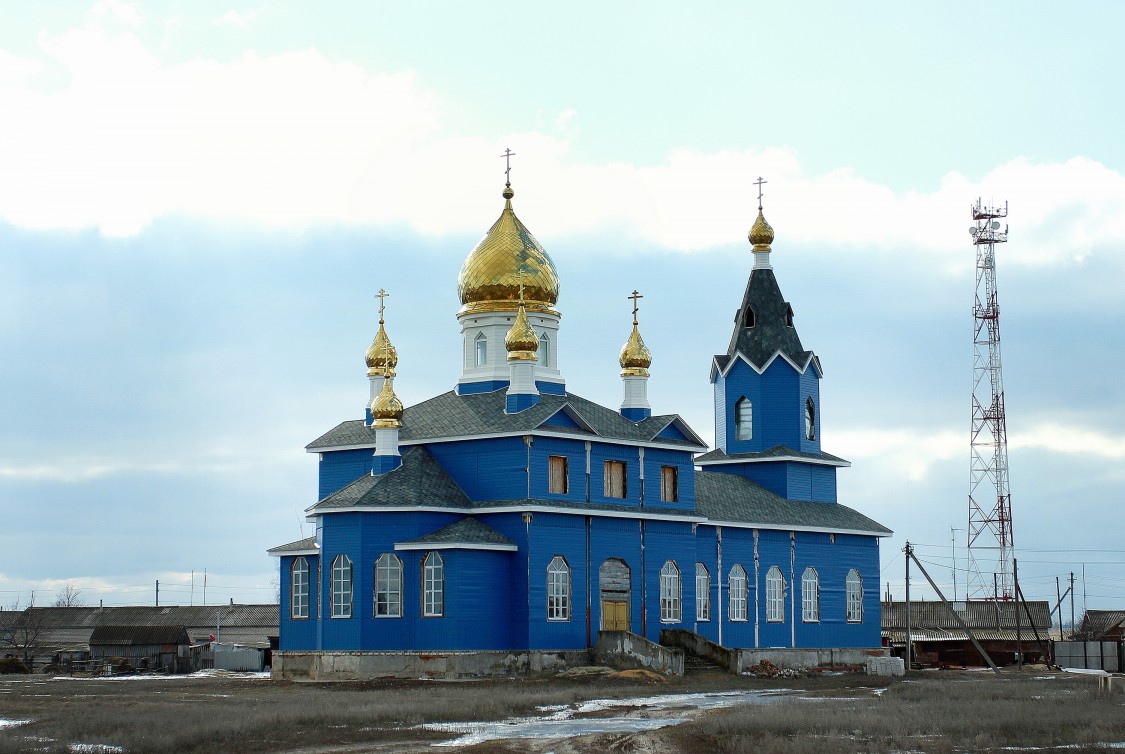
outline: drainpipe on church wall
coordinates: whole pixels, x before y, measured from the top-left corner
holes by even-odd
[[[644,461],[645,449],[641,446],[638,450],[640,481],[640,488],[639,493],[640,507],[643,508],[645,499],[645,486]]]
[[[722,527],[716,527],[716,547],[717,555],[716,572],[717,594],[717,603],[715,612],[718,623],[718,643],[721,647],[723,643],[723,615],[722,608],[723,604],[722,593],[722,576],[723,572],[722,563]]]
[[[639,521],[641,569],[640,567],[641,579],[641,636],[647,638],[647,584],[645,535],[646,531],[644,518]]]
[[[591,454],[592,444],[588,440],[585,444],[585,501],[588,503],[591,499]]]
[[[527,587],[526,598],[530,617],[532,611],[531,598],[531,557],[532,551],[530,539],[530,524],[533,519],[533,515],[529,512],[525,512],[521,515],[525,524],[527,551],[526,555],[527,573]]]
[[[791,607],[790,611],[791,621],[791,647],[795,649],[795,628],[796,624],[795,603],[796,590],[795,577],[795,532],[790,532],[790,543],[791,547],[790,558],[790,578],[789,583]]]
[[[530,451],[533,440],[532,436],[525,436],[523,438],[526,448],[526,463],[525,470],[527,486],[527,493],[526,497],[530,500],[531,496],[530,453]]]
[[[586,633],[587,647],[592,646],[592,584],[591,561],[591,526],[592,516],[585,516],[585,540],[586,549],[585,558],[587,578],[586,593]]]
[[[759,636],[760,612],[759,596],[760,592],[759,575],[759,529],[753,529],[753,549],[754,571],[755,595],[754,648],[760,647]]]

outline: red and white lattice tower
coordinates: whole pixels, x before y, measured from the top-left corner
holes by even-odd
[[[1014,544],[1009,486],[1004,387],[1002,376],[998,304],[995,264],[995,245],[1007,241],[1007,225],[1001,230],[999,219],[1007,216],[1007,206],[986,206],[979,200],[971,209],[974,225],[970,230],[976,251],[976,287],[974,307],[974,351],[968,533],[968,598],[1012,599],[1015,595],[1013,572]]]

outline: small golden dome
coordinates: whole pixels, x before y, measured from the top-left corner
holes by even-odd
[[[519,305],[521,270],[526,306],[529,311],[559,314],[554,307],[558,300],[559,284],[557,272],[551,259],[514,213],[511,202],[514,193],[509,186],[504,189],[505,206],[500,217],[464,261],[458,279],[458,292],[462,306],[459,313],[515,311]]]
[[[508,353],[508,361],[536,361],[539,344],[539,340],[527,317],[524,304],[520,303],[517,317],[505,337],[505,346]]]
[[[622,348],[620,353],[619,362],[622,369],[622,376],[649,376],[648,368],[651,364],[652,360],[651,354],[640,335],[636,321],[634,322],[632,331],[627,341]]]
[[[391,379],[385,379],[379,394],[370,404],[370,409],[373,421],[373,426],[377,428],[397,428],[402,426],[401,421],[403,414],[403,405],[394,393]]]
[[[749,241],[753,244],[753,251],[771,251],[771,244],[774,239],[774,233],[773,229],[765,219],[760,207],[759,213],[748,234]]]
[[[376,376],[381,375],[393,377],[396,373],[395,371],[398,361],[397,351],[391,342],[385,330],[383,320],[380,319],[378,332],[366,353],[366,361],[369,376]]]

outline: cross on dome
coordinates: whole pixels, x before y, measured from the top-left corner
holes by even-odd
[[[635,288],[631,295],[626,298],[633,300],[633,324],[635,327],[638,323],[637,315],[638,311],[638,299],[644,297]]]
[[[760,212],[762,208],[762,198],[763,196],[762,187],[765,183],[769,182],[764,180],[760,175],[758,180],[754,182],[758,187],[758,198],[759,204],[758,208]]]
[[[511,148],[506,148],[504,153],[500,156],[505,158],[506,164],[505,174],[506,180],[506,185],[510,186],[510,157],[516,154],[509,149]]]
[[[376,295],[374,296],[380,300],[379,311],[379,324],[384,324],[385,298],[391,295],[383,289],[381,288]]]

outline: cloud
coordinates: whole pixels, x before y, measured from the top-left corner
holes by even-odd
[[[1030,429],[1011,435],[1009,439],[1009,448],[1014,450],[1031,449],[1045,450],[1055,453],[1074,454],[1114,461],[1125,459],[1125,437],[1113,435],[1084,427],[1067,426],[1056,422],[1043,422],[1033,425]]]
[[[854,166],[809,175],[793,148],[718,151],[674,150],[658,164],[583,163],[570,156],[579,114],[570,108],[543,119],[540,130],[484,136],[457,132],[451,114],[468,105],[446,100],[421,85],[411,71],[373,72],[310,49],[263,56],[250,51],[233,60],[198,59],[167,64],[133,32],[143,21],[132,4],[102,2],[86,27],[40,38],[43,61],[0,52],[0,99],[21,117],[0,121],[0,217],[20,226],[39,229],[97,227],[104,235],[133,236],[160,216],[177,215],[285,229],[331,224],[405,224],[427,235],[481,232],[500,205],[501,162],[497,156],[507,145],[519,153],[513,171],[517,210],[541,240],[576,234],[616,232],[659,247],[689,252],[743,242],[756,210],[755,177],[766,176],[766,214],[778,233],[776,245],[841,246],[901,259],[903,249],[930,268],[969,270],[969,205],[977,196],[1011,203],[1015,252],[1006,263],[1038,265],[1081,261],[1102,247],[1125,244],[1125,176],[1083,156],[1051,164],[1018,159],[994,167],[978,183],[951,171],[932,192],[898,192],[863,177]],[[35,87],[36,73],[48,63],[68,73],[66,85],[44,92]],[[258,14],[230,11],[217,22],[245,26]],[[108,18],[124,21],[129,28],[110,32]]]
[[[241,12],[231,9],[226,12],[223,16],[212,21],[213,25],[220,26],[231,26],[244,29],[256,21],[261,11],[260,10]]]

